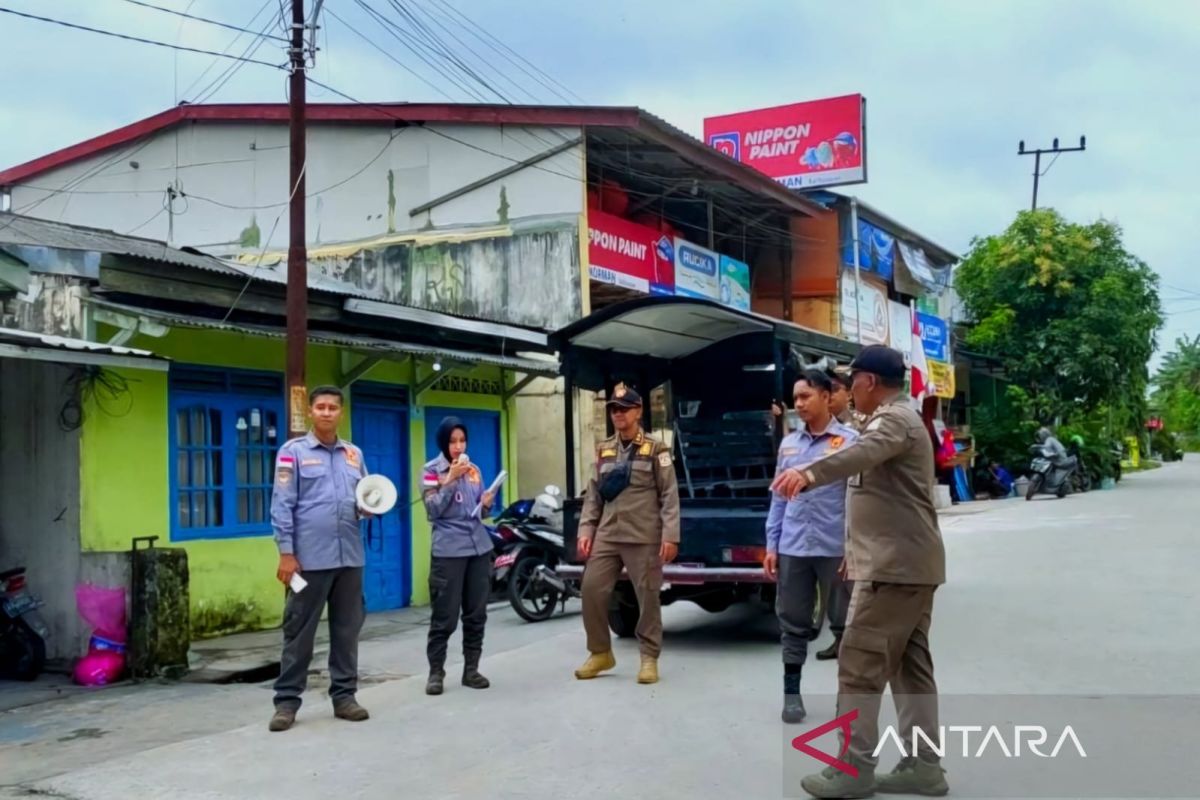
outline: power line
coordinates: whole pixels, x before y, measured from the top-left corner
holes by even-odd
[[[208,65],[189,85],[183,92],[183,96],[190,96],[191,92],[218,63],[222,63],[215,57]],[[247,29],[253,25],[270,4],[272,0],[265,0],[255,14],[246,24]],[[241,33],[233,37],[229,43],[221,52],[228,54],[241,38]],[[176,100],[180,98],[177,95]]]
[[[523,63],[552,82],[574,98],[580,103],[585,103],[582,97],[575,93],[568,87],[535,65],[492,34],[446,0],[434,0],[467,23],[469,32],[492,49],[561,99],[571,105],[571,100],[525,69],[518,61]]]
[[[5,7],[0,7],[0,13],[5,13],[29,19],[53,24],[68,28],[107,36],[124,40],[157,46],[169,49],[243,61],[278,69],[283,68],[278,64],[250,59],[244,59],[224,53],[178,45],[165,42],[137,37],[102,29],[85,26],[61,20],[30,14]]]
[[[139,6],[184,18],[213,25],[230,30],[238,31],[242,33],[253,33],[253,31],[219,21],[197,16],[156,5],[140,0],[124,0],[128,3]],[[288,40],[275,36],[268,37],[286,43]]]
[[[406,71],[449,100],[453,99],[450,95],[405,64],[373,40],[368,37],[328,7],[325,11],[353,33],[362,39]]]
[[[271,27],[273,20],[269,18],[262,29],[247,45],[240,56],[241,60],[229,64],[221,74],[198,93],[195,103],[203,103],[208,101],[220,91],[247,62],[243,60],[253,57],[262,46],[270,38],[266,33],[267,29]]]

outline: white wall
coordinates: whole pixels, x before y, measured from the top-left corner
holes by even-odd
[[[307,204],[307,238],[311,244],[360,239],[432,225],[440,227],[498,221],[501,186],[506,190],[509,219],[546,214],[582,213],[584,203],[582,147],[577,146],[412,219],[408,210],[582,134],[580,130],[469,125],[436,125],[395,129],[386,124],[313,124],[308,131]],[[223,252],[237,246],[245,231],[257,225],[263,245],[277,217],[279,221],[271,241],[272,249],[287,247],[288,129],[284,124],[200,122],[182,124],[146,139],[37,176],[11,190],[13,211]],[[174,214],[166,213],[167,188],[174,183],[188,196],[173,201]],[[68,188],[70,193],[53,194],[44,190]]]
[[[41,362],[0,358],[0,408],[4,409],[0,426],[0,571],[17,566],[27,567],[30,590],[47,604],[40,611],[51,631],[46,650],[50,659],[72,658],[80,653],[81,642],[87,635],[77,613],[74,591],[80,576],[79,467],[79,433],[61,430],[58,413],[64,401],[63,383],[71,371],[67,367]]]

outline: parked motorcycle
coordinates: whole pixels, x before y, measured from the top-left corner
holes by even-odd
[[[568,597],[578,596],[577,591],[564,585],[556,586],[544,579],[544,573],[551,572],[565,556],[562,528],[562,510],[561,491],[555,486],[548,486],[544,492],[535,498],[520,501],[507,508],[496,521],[497,535],[512,546],[496,559],[493,566],[497,580],[507,580],[507,594],[510,604],[521,618],[530,622],[544,621],[552,616],[556,605]]]
[[[26,586],[25,567],[17,567],[0,573],[0,678],[33,681],[44,669],[46,654],[45,642],[49,632],[37,609],[42,605],[41,601],[30,593]]]
[[[1078,470],[1078,461],[1069,457],[1057,466],[1047,454],[1044,446],[1039,444],[1030,446],[1030,451],[1034,456],[1030,466],[1031,473],[1029,485],[1026,494],[1026,500],[1031,500],[1039,493],[1052,494],[1061,499],[1071,490],[1073,477]]]

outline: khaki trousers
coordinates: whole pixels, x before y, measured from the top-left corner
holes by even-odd
[[[938,717],[937,690],[928,639],[935,586],[855,581],[839,656],[839,682],[838,717],[857,709],[858,717],[850,723],[850,755],[861,762],[876,764],[878,760],[872,755],[879,742],[878,718],[882,693],[890,682],[896,706],[900,739],[907,745],[913,741],[912,727],[920,727],[932,743],[938,743]],[[921,745],[917,755],[925,761],[937,762],[937,755],[919,738]]]
[[[662,582],[662,567],[659,544],[636,544],[609,542],[598,536],[586,563],[581,586],[583,618],[589,652],[599,654],[611,650],[611,636],[608,619],[609,604],[613,590],[623,566],[627,571],[637,597],[640,612],[636,632],[642,656],[657,658],[661,652],[662,632],[660,597]]]

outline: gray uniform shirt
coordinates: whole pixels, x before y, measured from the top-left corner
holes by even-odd
[[[367,474],[361,450],[352,444],[340,439],[332,446],[323,445],[311,431],[304,437],[290,440],[281,447],[277,456],[271,511],[272,524],[280,554],[294,554],[303,571],[365,566],[365,558],[355,492],[358,481]]]
[[[481,555],[493,551],[492,542],[480,518],[472,513],[486,491],[480,471],[472,465],[469,473],[452,483],[444,483],[451,466],[443,454],[424,465],[422,487],[425,507],[433,530],[432,555],[436,557],[464,557]]]

